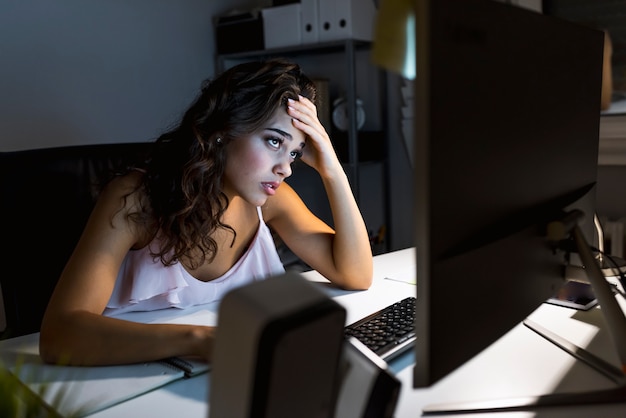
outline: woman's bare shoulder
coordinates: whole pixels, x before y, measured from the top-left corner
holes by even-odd
[[[95,215],[100,219],[108,219],[112,224],[125,229],[129,227],[139,234],[138,236],[143,237],[148,233],[146,220],[149,218],[149,206],[146,202],[142,181],[142,172],[132,172],[122,176],[116,177],[109,182],[104,188],[98,197],[94,211]]]
[[[100,193],[99,200],[112,201],[114,200],[119,202],[119,199],[123,199],[125,203],[124,207],[131,208],[138,204],[143,196],[142,186],[143,173],[138,171],[134,171],[124,175],[116,177],[109,181]]]

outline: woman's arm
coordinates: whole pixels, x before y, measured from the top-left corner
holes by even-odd
[[[372,254],[366,227],[344,170],[337,157],[329,137],[318,119],[315,106],[306,98],[291,102],[287,112],[292,116],[294,126],[304,132],[308,138],[302,159],[319,173],[323,182],[331,208],[335,231],[311,213],[291,187],[283,184],[267,204],[268,222],[281,237],[293,252],[309,265],[337,285],[347,289],[366,289],[371,285],[373,270]]]
[[[82,235],[58,282],[43,319],[40,338],[40,354],[45,362],[75,365],[94,365],[117,364],[154,360],[179,355],[209,356],[214,328],[168,324],[143,324],[107,317],[102,315],[112,293],[120,266],[127,252],[138,242],[143,242],[141,231],[124,216],[135,203],[136,194],[131,194],[121,211],[123,195],[132,190],[137,180],[132,176],[118,179],[111,183],[99,198]]]

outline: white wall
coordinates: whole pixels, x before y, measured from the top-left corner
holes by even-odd
[[[235,8],[260,2],[252,0],[2,0],[0,5],[0,151],[89,143],[130,142],[152,140],[178,119],[195,96],[202,80],[214,75],[214,39],[212,18]]]

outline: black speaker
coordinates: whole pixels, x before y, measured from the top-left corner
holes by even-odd
[[[220,304],[209,389],[209,418],[216,418],[309,418],[330,418],[334,416],[337,398],[339,379],[339,366],[344,343],[345,309],[298,273],[290,272],[238,288],[227,293]]]

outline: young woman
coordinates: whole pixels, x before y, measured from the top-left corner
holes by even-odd
[[[239,64],[206,84],[177,127],[158,138],[145,165],[128,170],[112,179],[101,193],[80,240],[62,274],[49,304],[41,327],[40,352],[44,361],[76,365],[105,365],[154,360],[174,356],[199,356],[209,360],[215,328],[193,325],[136,323],[116,318],[114,314],[134,310],[151,310],[172,307],[182,308],[218,300],[231,288],[283,272],[269,228],[301,259],[336,285],[346,289],[367,289],[372,279],[372,257],[365,225],[328,135],[316,116],[314,85],[294,63],[282,59]],[[319,172],[333,213],[334,230],[312,214],[296,193],[285,181],[292,173],[291,164],[299,158]]]

